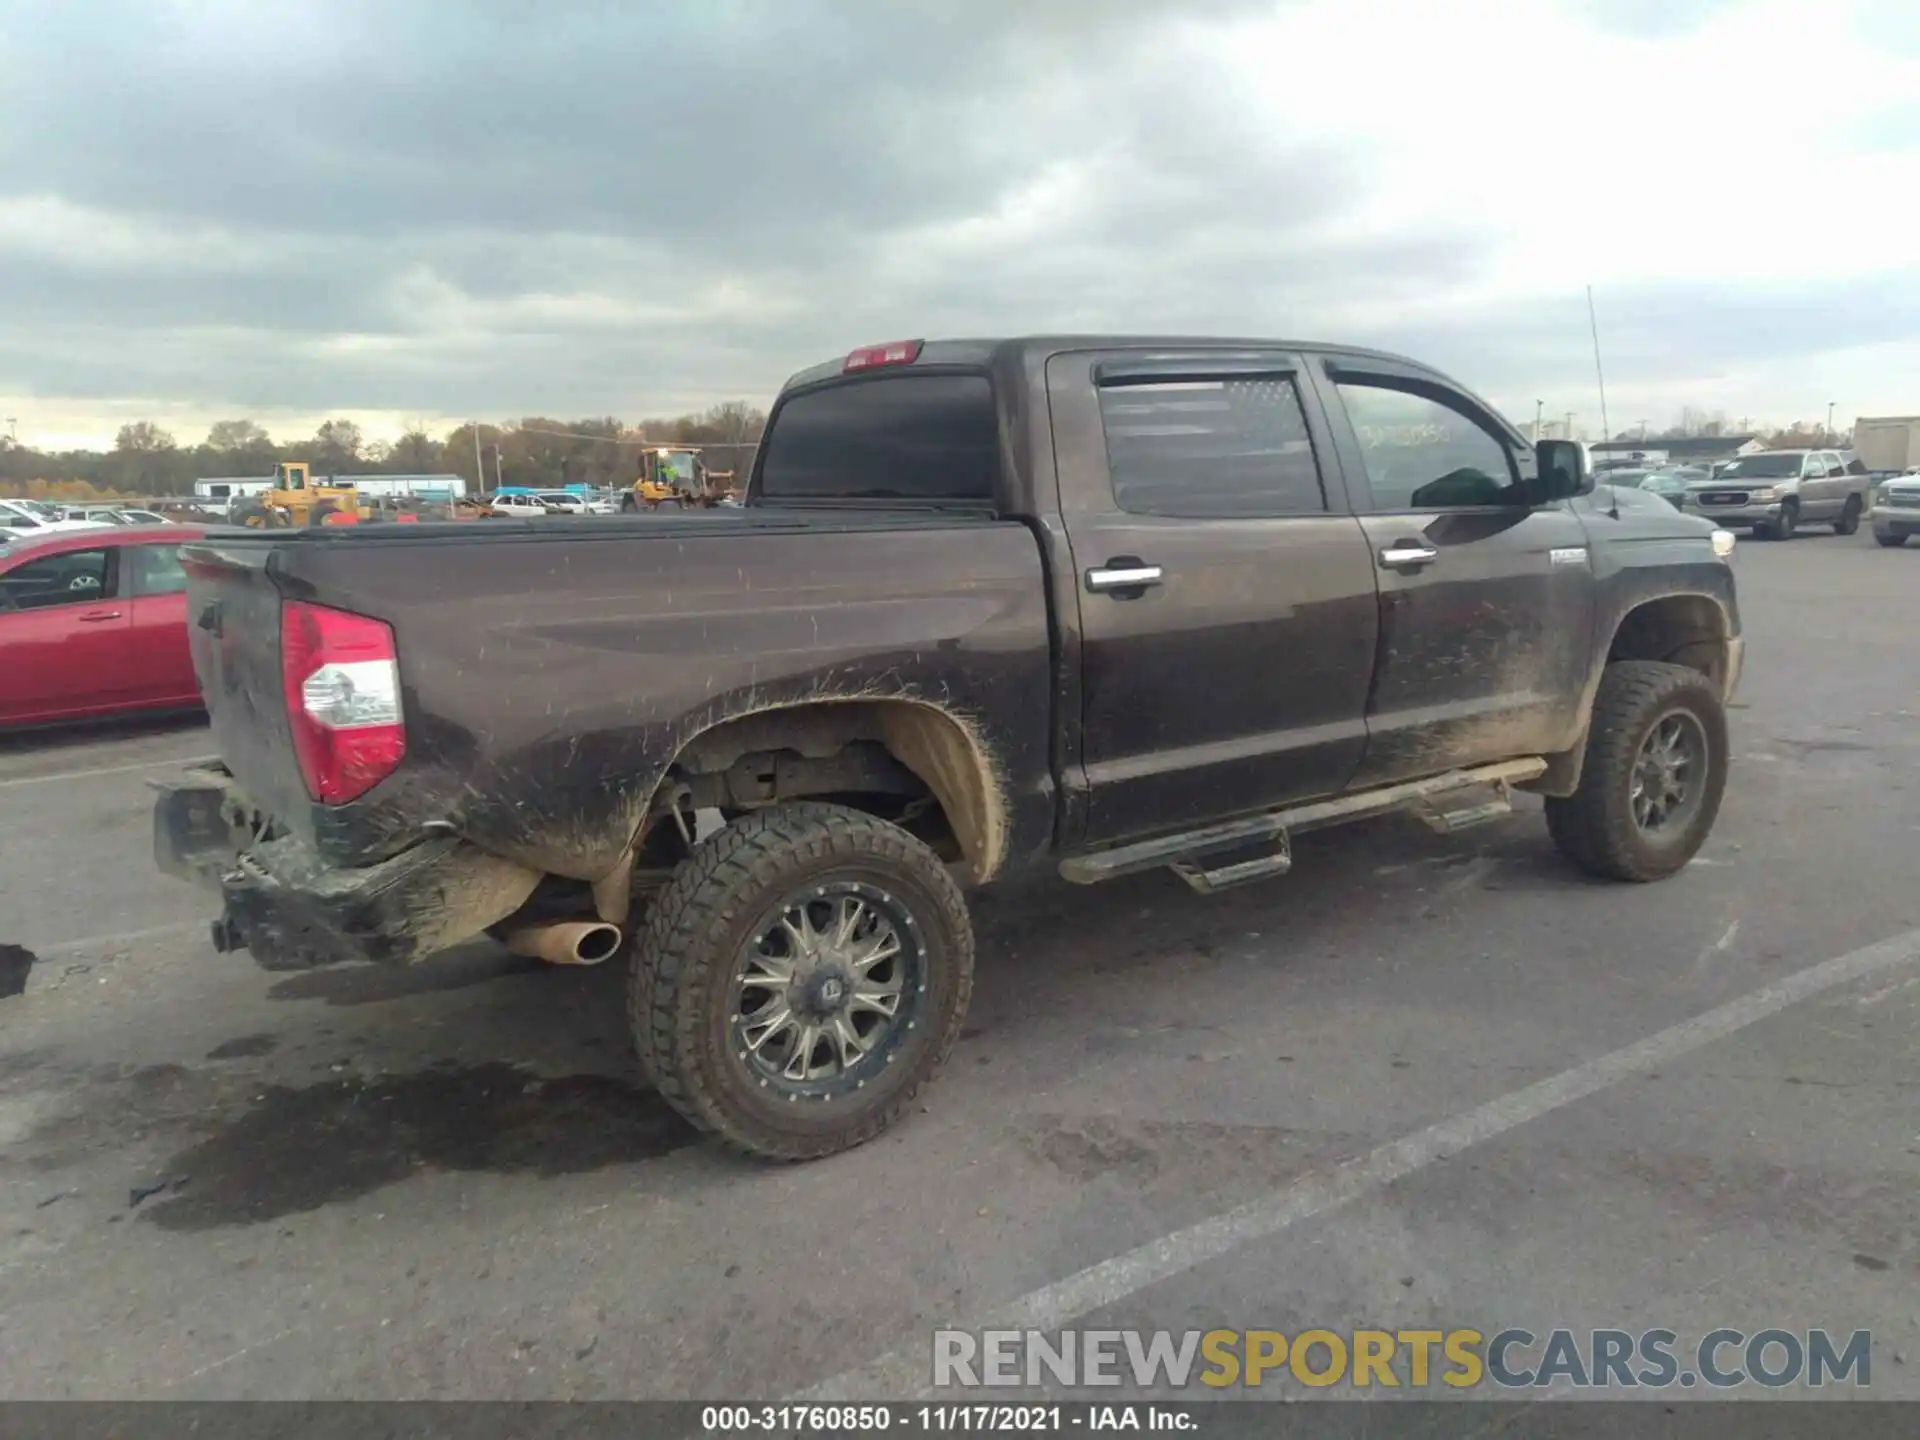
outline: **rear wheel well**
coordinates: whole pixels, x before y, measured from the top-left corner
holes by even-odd
[[[682,746],[657,793],[642,847],[641,866],[680,839],[677,815],[713,809],[729,818],[801,798],[839,803],[899,823],[950,862],[964,862],[975,881],[989,878],[1001,865],[1004,848],[1003,800],[986,748],[974,728],[951,712],[923,701],[881,699],[801,703],[726,720],[696,735]]]

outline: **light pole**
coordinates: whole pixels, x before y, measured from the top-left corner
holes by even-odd
[[[1536,415],[1533,428],[1532,439],[1536,445],[1539,441],[1544,402],[1536,399]]]
[[[1835,434],[1834,427],[1834,415],[1836,402],[1829,401],[1826,426],[1826,436],[1830,442]]]

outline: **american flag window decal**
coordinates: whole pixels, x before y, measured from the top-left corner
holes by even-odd
[[[1265,374],[1214,379],[1146,380],[1102,385],[1099,395],[1116,503],[1126,512],[1193,518],[1254,518],[1325,513],[1327,506],[1299,393],[1290,374]]]

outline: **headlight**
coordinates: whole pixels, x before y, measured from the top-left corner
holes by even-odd
[[[1710,539],[1713,551],[1716,557],[1724,559],[1731,557],[1735,547],[1735,537],[1732,532],[1717,528],[1711,532]]]

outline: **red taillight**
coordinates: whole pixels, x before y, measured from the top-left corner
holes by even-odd
[[[923,342],[919,340],[909,340],[862,347],[851,352],[844,362],[843,373],[851,372],[883,366],[913,363],[919,356]]]
[[[309,795],[323,804],[340,804],[357,798],[391,773],[406,754],[395,641],[390,626],[378,620],[305,602],[288,602],[282,607],[281,654],[286,707],[298,761]]]

